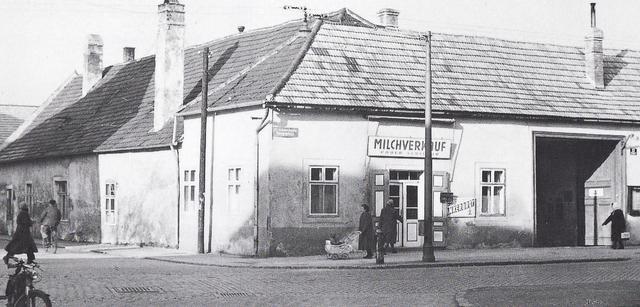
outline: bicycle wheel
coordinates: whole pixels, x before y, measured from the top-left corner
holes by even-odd
[[[22,296],[13,306],[20,307],[51,307],[52,305],[50,300],[49,295],[39,290],[30,290],[28,297]]]

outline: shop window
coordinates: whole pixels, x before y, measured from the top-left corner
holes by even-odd
[[[116,225],[116,211],[115,207],[116,197],[116,184],[113,182],[109,182],[105,184],[105,220],[106,224],[111,225]]]
[[[240,178],[241,180],[241,172],[242,174],[241,168],[228,168],[227,185],[227,208],[231,209],[232,208],[236,208],[238,204],[239,197],[241,189]]]
[[[309,177],[310,205],[310,215],[336,215],[338,211],[337,205],[338,203],[338,167],[312,166],[314,167],[310,167]]]
[[[71,210],[68,197],[67,185],[67,181],[54,181],[55,190],[57,199],[57,203],[61,211],[62,216],[62,220],[69,220],[70,212]]]
[[[481,169],[481,178],[480,187],[482,196],[481,209],[481,215],[505,215],[505,171],[502,169]]]
[[[632,216],[640,216],[640,186],[629,186],[629,202],[628,200],[629,208],[629,214]]]
[[[196,187],[196,170],[184,170],[183,187],[183,210],[186,211],[195,210],[195,206],[197,198]]]

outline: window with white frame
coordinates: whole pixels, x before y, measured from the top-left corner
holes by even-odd
[[[183,210],[187,211],[191,210],[195,210],[197,198],[196,187],[196,170],[184,170],[183,187]]]
[[[236,208],[238,203],[241,189],[241,182],[240,184],[241,176],[241,168],[229,168],[227,178],[227,185],[228,189],[227,194],[227,208],[231,209],[232,208]]]
[[[116,199],[116,184],[113,182],[107,182],[105,185],[105,220],[106,224],[111,225],[116,225],[116,211],[115,207]]]
[[[482,198],[481,205],[481,215],[505,215],[505,169],[481,169],[481,179],[480,186]]]
[[[336,215],[338,212],[337,203],[338,205],[338,167],[334,166],[310,166],[309,171],[310,215]]]

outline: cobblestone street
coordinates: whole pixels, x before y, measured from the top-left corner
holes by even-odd
[[[381,305],[406,306],[456,306],[456,296],[463,297],[466,290],[479,288],[499,287],[564,285],[564,289],[581,289],[581,284],[606,282],[630,281],[635,285],[640,279],[640,264],[638,260],[590,263],[423,268],[373,270],[369,269],[291,269],[223,268],[163,262],[153,260],[126,258],[96,258],[91,260],[83,259],[43,259],[39,262],[45,271],[43,281],[35,285],[50,294],[55,306],[206,306],[227,305],[244,306],[248,305],[259,306],[269,305],[280,306],[350,305],[361,306]],[[536,290],[538,301],[524,302],[531,305],[541,304],[545,289],[551,292],[555,287],[543,287]],[[589,301],[607,307],[607,297],[602,293],[602,299],[598,299],[598,292],[594,291]],[[626,297],[616,300],[615,304],[638,302],[638,296],[630,292],[637,297]],[[130,287],[146,288],[147,293],[119,293]],[[574,295],[580,292],[567,292]]]

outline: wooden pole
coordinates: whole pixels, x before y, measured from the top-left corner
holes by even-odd
[[[432,180],[433,176],[432,165],[432,137],[431,102],[432,98],[431,61],[431,32],[428,30],[426,38],[426,67],[425,86],[426,90],[425,105],[425,143],[424,150],[425,154],[424,161],[424,228],[423,253],[422,262],[435,262],[433,246],[433,209],[432,202],[433,189]]]
[[[204,254],[204,246],[205,196],[205,184],[206,148],[207,111],[208,101],[208,67],[209,47],[205,47],[203,50],[203,60],[201,88],[202,89],[201,96],[202,96],[201,103],[201,126],[200,137],[199,170],[199,198],[198,221],[198,253]]]

